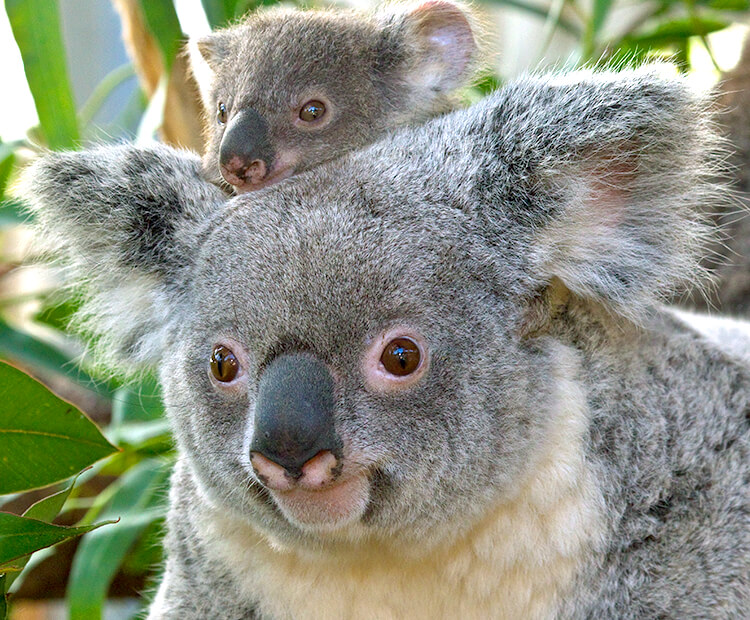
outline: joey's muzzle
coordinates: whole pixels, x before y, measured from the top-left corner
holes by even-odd
[[[251,108],[246,108],[239,111],[229,122],[225,130],[220,146],[219,159],[221,174],[227,182],[239,188],[259,183],[265,178],[273,164],[274,152],[269,139],[268,123],[257,111]]]
[[[255,411],[253,439],[250,449],[252,455],[259,455],[280,466],[294,479],[302,478],[304,465],[321,453],[333,455],[338,462],[341,458],[342,443],[335,431],[333,415],[335,402],[333,378],[325,365],[314,357],[301,354],[287,354],[274,359],[261,376]]]

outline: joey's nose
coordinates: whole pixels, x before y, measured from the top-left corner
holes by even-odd
[[[276,480],[286,476],[295,480],[309,476],[326,478],[327,474],[320,473],[333,468],[341,457],[342,443],[334,428],[334,386],[332,377],[326,366],[314,357],[301,354],[286,354],[272,361],[261,376],[255,410],[253,436],[250,452],[257,474],[269,480]],[[322,464],[314,459],[321,454],[326,463]]]
[[[235,186],[240,187],[259,183],[265,178],[273,160],[274,155],[269,138],[268,124],[258,112],[251,108],[246,108],[239,111],[229,122],[225,130],[220,146],[219,159],[221,174],[227,182]]]

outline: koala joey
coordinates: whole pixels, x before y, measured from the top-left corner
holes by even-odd
[[[650,67],[617,73],[522,77],[474,106],[387,135],[380,141],[261,192],[230,197],[202,178],[199,158],[164,147],[103,146],[86,152],[48,154],[29,169],[25,188],[41,239],[55,248],[83,295],[80,324],[91,336],[104,364],[129,371],[147,367],[157,371],[181,456],[172,477],[164,578],[150,610],[150,619],[431,618],[741,618],[750,606],[750,437],[750,369],[743,359],[658,302],[700,272],[701,251],[711,231],[701,220],[700,205],[723,195],[711,182],[718,158],[708,104],[682,81]]]
[[[206,149],[204,164],[207,177],[217,184],[230,184],[239,193],[262,188],[369,143],[398,126],[421,122],[453,107],[452,91],[465,84],[471,75],[477,48],[475,21],[466,7],[447,0],[429,0],[417,5],[391,5],[374,14],[341,11],[274,9],[251,13],[242,22],[188,43],[189,56],[206,111]]]

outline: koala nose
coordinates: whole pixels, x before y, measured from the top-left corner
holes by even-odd
[[[268,123],[257,111],[251,108],[245,108],[238,112],[229,122],[225,130],[220,146],[219,159],[221,174],[228,183],[240,188],[258,183],[265,178],[273,160],[274,153],[269,140],[268,129]]]
[[[283,475],[275,466],[282,468],[294,480],[304,477],[328,479],[341,457],[342,443],[334,428],[334,389],[333,378],[325,365],[314,357],[302,354],[285,354],[272,361],[261,376],[255,410],[253,440],[250,449],[253,466],[260,477],[270,480],[273,487],[278,486]]]

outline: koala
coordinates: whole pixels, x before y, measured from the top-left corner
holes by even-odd
[[[471,107],[387,135],[375,143],[261,191],[230,197],[202,178],[199,157],[165,147],[102,146],[85,152],[47,154],[28,170],[24,189],[41,241],[55,251],[83,295],[78,327],[88,333],[103,365],[126,372],[157,371],[180,456],[172,476],[164,577],[149,613],[149,619],[250,618],[508,618],[741,618],[750,606],[750,369],[745,360],[659,302],[681,286],[704,276],[699,260],[712,232],[700,212],[702,203],[723,199],[723,189],[711,182],[721,153],[706,100],[680,80],[648,66],[623,72],[524,76]]]
[[[417,5],[391,5],[372,15],[350,11],[275,9],[252,13],[239,23],[188,43],[189,57],[205,108],[206,148],[204,163],[207,178],[238,193],[259,189],[375,141],[381,135],[399,126],[422,122],[456,106],[451,93],[469,80],[475,63],[478,26],[467,7],[447,0],[429,0]]]

